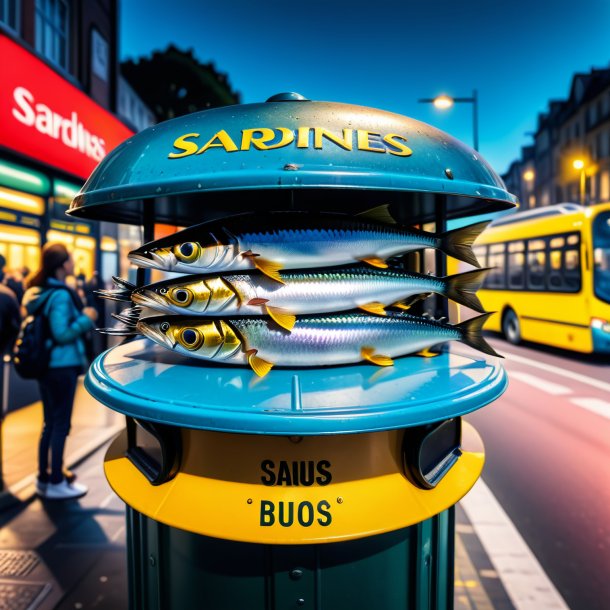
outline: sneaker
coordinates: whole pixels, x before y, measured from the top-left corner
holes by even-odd
[[[47,488],[48,483],[44,482],[37,478],[36,481],[35,485],[36,493],[40,496],[44,496]]]
[[[79,498],[85,495],[88,491],[88,489],[85,485],[77,483],[70,484],[66,479],[57,484],[51,483],[46,484],[46,490],[41,495],[45,498],[51,500],[62,500]]]

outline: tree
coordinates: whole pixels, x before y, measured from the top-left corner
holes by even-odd
[[[208,108],[240,103],[240,94],[232,89],[225,74],[216,71],[213,63],[202,64],[194,56],[192,50],[183,51],[171,44],[165,51],[155,51],[151,57],[142,57],[135,60],[127,60],[121,64],[121,73],[129,84],[154,113],[159,121],[165,120]]]

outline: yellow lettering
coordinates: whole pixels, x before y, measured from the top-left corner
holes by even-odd
[[[173,152],[169,153],[168,158],[179,158],[191,155],[196,152],[198,148],[198,144],[194,142],[186,140],[189,138],[198,138],[200,134],[196,133],[189,133],[181,136],[176,139],[173,144],[174,148],[184,151],[179,153],[175,153]]]
[[[406,138],[397,134],[390,133],[385,136],[383,140],[392,147],[394,147],[399,150],[388,149],[388,152],[393,155],[400,156],[409,156],[412,154],[412,150],[402,142],[397,141],[400,140],[407,142],[407,138]]]
[[[353,129],[343,129],[343,139],[336,135],[322,128],[314,127],[314,148],[318,149],[322,149],[322,138],[324,137],[345,149],[351,151],[353,143],[352,140]]]
[[[375,148],[370,146],[369,136],[373,135],[376,136],[380,136],[380,134],[366,131],[364,130],[357,130],[357,137],[358,149],[360,150],[374,152],[383,153],[387,152],[385,148]]]
[[[203,146],[198,150],[196,154],[201,154],[210,148],[220,147],[225,149],[228,152],[234,152],[238,150],[238,148],[225,130],[220,130]]]
[[[251,145],[260,150],[266,150],[284,147],[294,141],[294,132],[288,128],[280,127],[275,129],[266,128],[246,129],[242,130],[241,151],[249,150]],[[274,144],[266,144],[276,138],[276,131],[279,131],[281,135],[280,141]],[[255,134],[261,134],[256,137]]]
[[[299,127],[297,137],[297,148],[307,148],[309,145],[309,137],[310,127]]]

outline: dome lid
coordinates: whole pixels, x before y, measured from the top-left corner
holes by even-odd
[[[411,220],[433,220],[439,202],[443,202],[447,219],[504,210],[515,206],[515,197],[507,192],[502,180],[477,152],[445,133],[423,122],[381,110],[348,104],[310,101],[297,93],[281,93],[262,103],[230,106],[198,112],[158,124],[129,138],[101,161],[70,206],[69,214],[77,217],[141,224],[149,213],[158,222],[186,225],[229,213],[275,209],[305,209],[352,213],[386,203]]]

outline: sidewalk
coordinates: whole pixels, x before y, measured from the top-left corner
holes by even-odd
[[[12,412],[6,416],[2,425],[2,463],[5,488],[0,494],[0,508],[15,500],[26,501],[34,495],[34,485],[37,467],[37,448],[42,426],[42,403],[39,401]],[[81,461],[105,443],[124,427],[124,417],[102,405],[90,396],[83,386],[82,376],[77,386],[72,419],[72,428],[68,438],[65,453],[65,465],[70,468]]]

